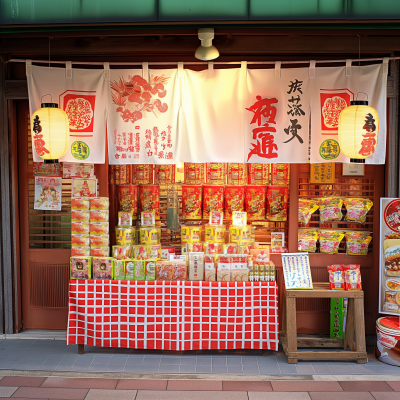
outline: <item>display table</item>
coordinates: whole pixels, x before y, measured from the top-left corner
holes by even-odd
[[[276,282],[177,282],[161,281],[151,282],[131,281],[69,280],[69,312],[67,332],[67,344],[90,345],[95,346],[182,351],[187,350],[230,349],[254,349],[277,350],[279,341],[278,303]]]

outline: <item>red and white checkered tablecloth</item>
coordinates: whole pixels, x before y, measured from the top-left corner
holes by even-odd
[[[69,286],[69,312],[67,334],[67,344],[84,344],[96,346],[183,351],[184,350],[229,349],[263,349],[278,350],[279,336],[277,285],[271,282],[176,282],[160,281],[152,282],[130,281],[71,280]]]

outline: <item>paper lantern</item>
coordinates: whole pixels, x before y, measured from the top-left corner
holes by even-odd
[[[66,112],[58,108],[58,104],[54,103],[42,103],[41,108],[33,113],[32,118],[32,134],[33,146],[38,155],[47,162],[55,162],[65,154],[68,148],[69,142],[69,121]]]
[[[379,126],[379,117],[377,111],[368,105],[368,101],[351,101],[350,106],[342,110],[339,117],[338,130],[338,136],[341,152],[350,158],[350,163],[365,163],[365,159],[373,155],[375,151],[378,142]]]

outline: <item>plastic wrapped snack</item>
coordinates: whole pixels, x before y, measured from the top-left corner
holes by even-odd
[[[171,281],[173,277],[174,270],[173,266],[175,262],[165,261],[157,261],[156,264],[156,275],[155,279],[158,281]]]
[[[109,235],[91,235],[90,238],[90,246],[97,247],[108,247],[109,245]]]
[[[129,246],[112,246],[112,254],[115,259],[120,260],[124,260],[132,258],[131,255],[131,247]]]
[[[267,208],[266,219],[270,221],[287,221],[287,212],[289,193],[288,188],[283,186],[268,186],[267,191]]]
[[[90,234],[92,235],[96,235],[109,234],[109,223],[107,222],[91,222],[90,225]]]
[[[107,197],[93,197],[95,198],[90,198],[90,210],[109,210],[109,198]]]
[[[223,252],[223,244],[221,243],[204,243],[203,245],[203,249],[205,254],[222,254]]]
[[[204,267],[205,279],[203,280],[210,282],[216,282],[216,278],[215,257],[212,255],[205,255],[204,258]]]
[[[366,221],[366,215],[373,205],[372,201],[368,199],[356,198],[344,198],[343,200],[347,211],[346,216],[346,221],[364,224]]]
[[[116,243],[117,245],[126,246],[137,243],[136,242],[136,229],[133,227],[116,227],[115,229],[116,239]]]
[[[251,225],[239,226],[235,226],[231,225],[229,229],[230,235],[230,239],[232,243],[244,244],[248,244],[254,242],[255,238],[255,227]]]
[[[223,186],[204,185],[203,190],[203,219],[209,219],[210,213],[213,211],[223,212],[224,208],[224,197],[225,187]]]
[[[144,260],[135,260],[134,280],[137,281],[145,281],[146,279],[146,265]]]
[[[225,163],[206,163],[206,180],[208,184],[220,185],[224,185],[226,180],[226,167]]]
[[[228,163],[227,166],[227,183],[230,185],[243,185],[247,184],[248,177],[247,176],[247,164],[245,163]]]
[[[150,257],[151,255],[148,246],[138,245],[134,245],[136,246],[132,246],[132,255],[134,259],[141,260],[146,260],[152,258]]]
[[[245,198],[245,186],[225,186],[225,200],[224,205],[225,219],[232,220],[233,212],[244,212]]]
[[[269,185],[270,183],[270,165],[268,164],[264,164],[250,163],[248,164],[249,170],[248,176],[249,184],[262,185]]]
[[[226,227],[223,225],[211,225],[207,224],[205,227],[205,241],[211,243],[225,243],[225,239]]]
[[[114,263],[113,278],[115,280],[125,280],[125,260],[118,260],[114,259]]]
[[[143,244],[151,245],[155,244],[159,244],[161,239],[161,228],[155,227],[143,227],[145,228],[140,228],[140,243]]]
[[[298,222],[304,226],[308,225],[309,222],[311,218],[311,216],[319,207],[318,202],[315,200],[311,200],[299,198],[298,217]]]
[[[204,279],[204,253],[200,252],[190,252],[189,255],[189,280],[192,281],[203,281]]]
[[[90,220],[90,211],[88,210],[71,210],[71,222],[87,222],[87,224]]]
[[[109,247],[91,247],[90,250],[90,255],[93,257],[109,257],[110,253],[110,251]]]
[[[366,256],[368,253],[368,248],[372,238],[370,235],[371,232],[365,231],[349,231],[345,232],[346,244],[346,254],[349,256]]]
[[[118,196],[118,200],[119,208],[120,212],[127,212],[131,214],[133,219],[137,219],[138,209],[138,185],[117,185]]]
[[[90,224],[85,222],[71,222],[71,234],[89,234],[90,228]]]
[[[186,185],[182,185],[182,217],[186,219],[202,219],[202,202],[203,186]]]
[[[320,230],[319,232],[320,252],[323,253],[329,253],[331,254],[338,253],[339,249],[340,243],[344,237],[344,232],[339,231],[325,230]]]
[[[71,200],[71,210],[89,210],[90,208],[90,202],[89,198],[79,197],[72,197]]]
[[[90,279],[91,277],[91,257],[71,257],[70,260],[70,279]]]
[[[276,280],[276,270],[275,265],[272,260],[268,261],[269,267],[269,281],[271,282],[275,282]]]
[[[231,281],[236,282],[248,282],[249,280],[249,270],[247,262],[247,256],[245,255],[233,255],[231,258]]]
[[[202,252],[204,251],[203,244],[204,243],[186,243],[186,253],[195,252]]]
[[[231,275],[231,256],[218,254],[216,258],[217,266],[217,281],[222,282],[228,282],[232,279],[230,279]]]
[[[113,279],[113,258],[109,257],[99,257],[93,256],[92,258],[93,274],[93,279],[102,280],[109,280]]]
[[[201,240],[202,226],[181,226],[181,240],[182,244],[189,243],[197,243],[201,242]]]
[[[260,220],[265,219],[266,191],[266,186],[251,185],[246,186],[245,199],[245,206],[247,214],[248,221],[255,220]]]
[[[345,282],[345,286],[346,290],[362,290],[361,276],[360,265],[344,265]]]
[[[140,217],[142,227],[147,226],[155,226],[155,213],[151,211],[147,212],[141,212],[141,219]]]
[[[290,164],[279,164],[273,163],[275,164],[271,164],[271,183],[272,185],[285,186],[289,185],[290,179]]]
[[[320,208],[320,223],[324,224],[329,223],[335,221],[339,221],[342,219],[343,215],[341,211],[343,203],[342,199],[338,197],[330,197],[326,198],[322,198],[318,199],[318,203]]]
[[[186,262],[174,262],[173,265],[173,270],[172,281],[187,281],[187,269]]]
[[[73,246],[75,247],[71,247],[71,256],[74,257],[82,256],[83,257],[92,255],[90,253],[90,246]]]
[[[344,272],[343,265],[328,265],[328,269],[330,286],[330,290],[345,290],[345,285]]]
[[[156,270],[155,266],[156,264],[156,260],[152,259],[148,259],[150,260],[144,260],[145,274],[145,280],[148,281],[155,281],[156,274]]]
[[[118,214],[118,226],[125,227],[131,227],[132,225],[132,213],[130,212],[119,211]]]
[[[109,220],[109,211],[107,210],[91,210],[90,213],[90,222],[108,222]]]
[[[343,233],[345,233],[345,236],[346,240],[366,240],[371,234],[371,232],[369,231],[347,231]]]
[[[71,245],[72,247],[81,246],[89,246],[90,244],[90,235],[86,234],[72,234],[71,237]]]
[[[235,243],[230,243],[226,244],[223,244],[223,254],[238,254],[238,245]],[[240,246],[243,247],[248,247],[246,246]],[[245,253],[241,253],[239,254],[243,254]]]
[[[161,246],[160,244],[158,245],[151,245],[147,246],[147,250],[151,259],[161,259]]]
[[[315,253],[317,249],[316,244],[317,246],[318,236],[318,232],[317,230],[309,229],[298,230],[298,251],[303,252],[308,252]]]
[[[122,260],[122,261],[124,264],[125,276],[125,280],[135,280],[135,261],[133,260]],[[115,280],[115,277],[114,278]]]

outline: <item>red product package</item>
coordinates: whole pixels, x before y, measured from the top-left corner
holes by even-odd
[[[345,290],[345,285],[344,272],[343,265],[329,265],[328,268],[330,287],[331,290]]]
[[[203,219],[208,219],[211,211],[223,212],[224,208],[224,195],[225,187],[223,186],[204,185],[203,190]]]
[[[345,285],[346,290],[362,290],[361,276],[360,265],[344,265],[344,269]]]
[[[246,186],[245,201],[246,205],[247,217],[249,221],[256,220],[260,220],[265,219],[266,190],[266,186],[251,185]]]

